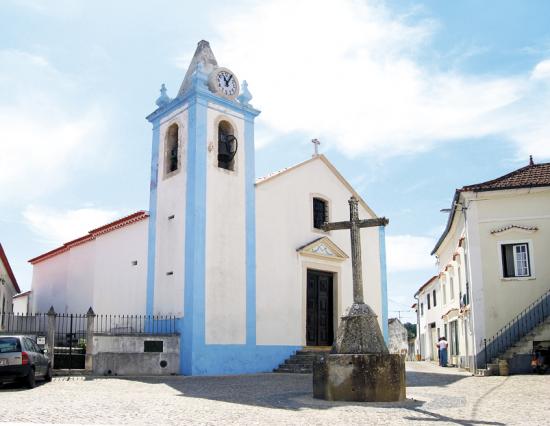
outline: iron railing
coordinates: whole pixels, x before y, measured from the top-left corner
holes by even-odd
[[[119,335],[148,334],[152,335],[157,334],[172,334],[177,333],[177,319],[175,316],[155,315],[96,315],[94,319],[94,333],[101,333],[113,335]]]
[[[504,353],[512,346],[550,316],[550,289],[546,293],[541,296],[521,312],[511,321],[497,332],[494,336],[489,339],[484,339],[483,357],[477,357],[485,362],[485,368],[487,368],[487,364]]]
[[[150,335],[179,333],[177,317],[165,315],[98,315],[92,314],[93,322],[92,332],[113,335],[136,335],[143,334]],[[31,314],[10,313],[0,313],[0,333],[7,334],[20,334],[45,335],[48,330],[48,320],[49,314],[45,313]],[[55,345],[67,345],[68,340],[77,341],[86,337],[89,314],[60,314],[54,313],[55,321]]]
[[[48,319],[47,314],[24,314],[5,312],[0,315],[0,332],[14,334],[43,334],[47,331]]]

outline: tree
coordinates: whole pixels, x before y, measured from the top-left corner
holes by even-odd
[[[404,326],[407,330],[409,340],[416,337],[416,324],[413,324],[409,322],[405,322]]]

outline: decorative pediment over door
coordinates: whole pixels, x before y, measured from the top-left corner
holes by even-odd
[[[296,249],[300,255],[333,261],[342,261],[348,258],[349,256],[327,237],[321,237],[310,242]]]

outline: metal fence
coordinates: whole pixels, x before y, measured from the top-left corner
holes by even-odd
[[[530,332],[538,325],[550,316],[550,289],[530,305],[519,314],[509,323],[500,330],[490,339],[484,339],[483,357],[478,357],[478,366],[480,362],[485,362],[485,368],[495,358],[503,354],[509,348]]]
[[[114,335],[118,334],[122,334],[126,335],[130,334],[172,334],[177,333],[177,318],[174,316],[168,316],[158,315],[154,316],[142,315],[96,315],[94,319],[94,333],[101,333]]]
[[[2,313],[0,316],[0,332],[15,334],[46,334],[48,323],[48,318],[47,314],[29,314],[7,313]]]
[[[116,315],[106,314],[98,315],[91,313],[86,314],[50,313],[29,314],[3,313],[0,316],[0,333],[45,335],[48,330],[48,319],[51,314],[55,319],[55,345],[60,346],[68,345],[69,340],[76,341],[86,338],[88,320],[91,316],[93,323],[93,333],[98,333],[115,335],[119,334],[130,335],[140,335],[171,334],[178,333],[177,320],[176,316],[158,315]]]

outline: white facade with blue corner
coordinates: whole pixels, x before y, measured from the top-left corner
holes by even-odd
[[[352,195],[359,199],[360,217],[367,219],[377,216],[323,154],[316,154],[308,160],[260,179],[255,178],[254,120],[260,112],[251,106],[246,81],[241,86],[232,71],[218,65],[208,43],[200,41],[177,96],[170,100],[163,85],[156,110],[147,117],[153,126],[149,212],[136,213],[108,227],[109,237],[91,230],[88,242],[70,243],[33,259],[33,292],[44,295],[36,306],[55,306],[74,313],[77,306],[90,304],[97,313],[114,313],[107,288],[116,288],[119,294],[141,293],[142,298],[116,298],[117,309],[125,313],[175,316],[180,334],[180,373],[188,375],[234,374],[271,371],[296,350],[306,346],[331,346],[340,317],[353,300],[349,231],[323,231],[320,227],[326,221],[346,220],[349,216],[348,200]],[[361,232],[365,300],[377,314],[383,333],[387,339],[387,308],[384,228],[365,228]],[[84,248],[96,259],[92,270],[75,266],[70,253]],[[61,285],[74,291],[52,293],[42,290]],[[58,283],[60,277],[77,277],[70,282]],[[81,294],[78,303],[70,295]],[[135,250],[125,250],[129,243]],[[80,300],[89,293],[90,300]]]

